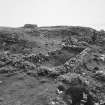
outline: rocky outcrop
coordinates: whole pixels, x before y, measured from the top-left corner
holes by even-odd
[[[33,29],[37,28],[37,25],[35,24],[26,24],[25,23],[24,28],[29,28]]]

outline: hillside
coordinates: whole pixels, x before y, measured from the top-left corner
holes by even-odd
[[[61,83],[65,85],[62,81],[70,82],[71,79],[77,76],[81,78],[85,81],[86,80],[90,82],[89,86],[90,90],[94,92],[99,101],[103,103],[105,102],[105,46],[105,31],[103,30],[98,31],[94,29],[88,27],[72,26],[59,26],[43,27],[39,27],[36,25],[27,24],[22,27],[14,28],[4,27],[0,27],[0,105],[67,105],[67,103],[56,93],[57,87]]]

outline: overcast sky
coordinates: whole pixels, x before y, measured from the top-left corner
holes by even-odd
[[[82,26],[93,27],[103,29],[105,29],[105,0],[0,0],[0,26],[8,26],[17,27],[22,26],[27,23],[36,24],[38,24],[38,26],[42,26],[61,25],[67,25]]]

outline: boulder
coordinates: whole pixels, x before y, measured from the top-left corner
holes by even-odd
[[[95,75],[94,75],[96,79],[103,81],[105,81],[105,72],[100,70],[101,71],[96,71]]]

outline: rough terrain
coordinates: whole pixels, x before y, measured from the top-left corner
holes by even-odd
[[[93,91],[100,101],[100,102],[104,103],[105,99],[105,31],[103,30],[98,31],[94,29],[86,27],[72,26],[63,26],[43,27],[39,27],[36,25],[25,24],[24,27],[14,28],[0,27],[0,105],[68,105],[57,93],[57,87],[61,83],[66,82],[70,82],[74,78],[78,76],[84,81],[87,80],[89,81],[89,88]]]

